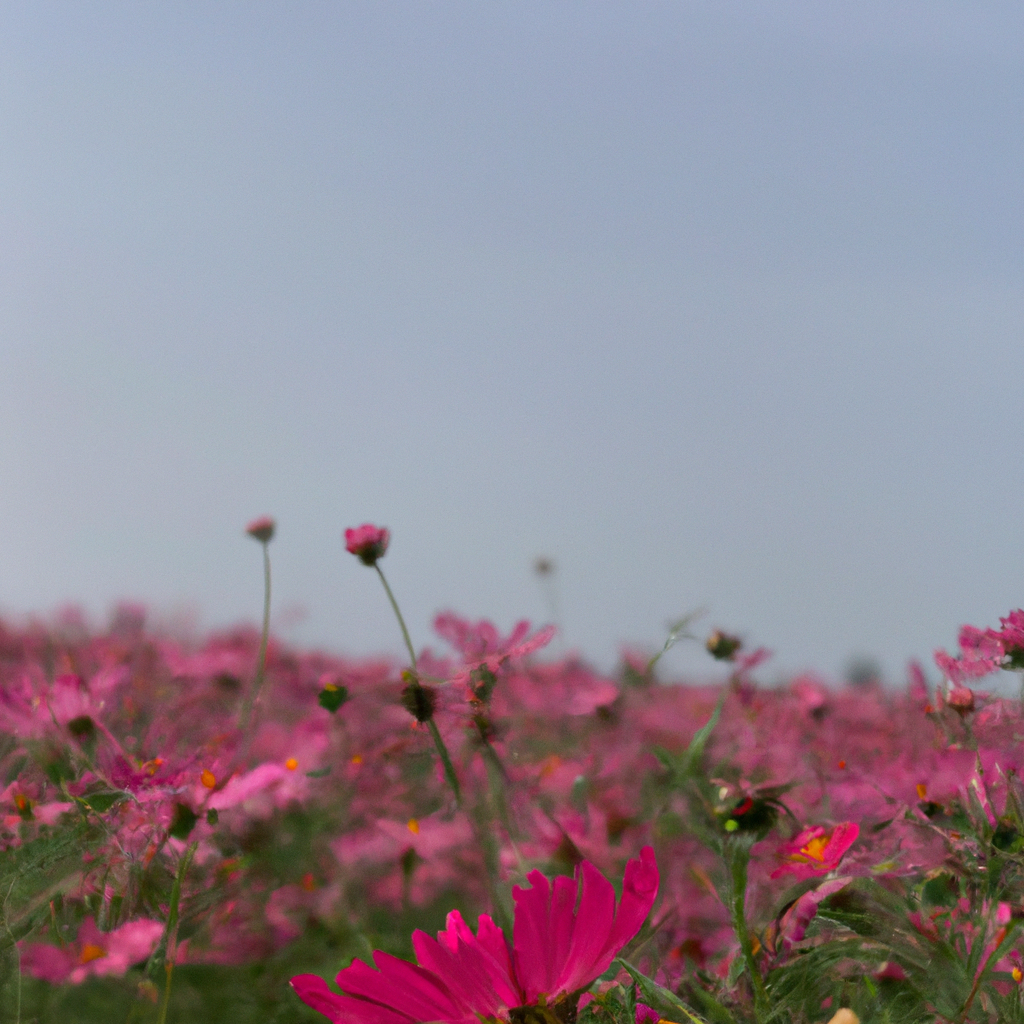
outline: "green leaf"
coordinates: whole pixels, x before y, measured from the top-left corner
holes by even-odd
[[[706,724],[696,732],[686,750],[680,759],[685,775],[690,775],[699,769],[707,742],[719,720],[724,703],[728,695],[728,689],[724,689],[711,716]]]
[[[84,855],[95,850],[104,841],[103,833],[88,822],[78,820],[73,825],[54,830],[48,830],[42,835],[0,855],[0,897],[4,898],[6,927],[18,940],[33,926],[37,915],[47,911],[49,900],[71,884],[81,874]]]
[[[307,778],[319,779],[328,776],[332,769],[330,765],[328,766],[305,773]]]
[[[102,813],[108,810],[115,804],[128,796],[126,792],[118,790],[101,790],[84,796],[80,799],[95,812]]]
[[[188,837],[198,820],[196,813],[187,805],[180,803],[176,803],[172,820],[168,832],[171,837],[182,840]]]
[[[707,1024],[704,1018],[692,1011],[679,997],[650,979],[624,960],[617,958],[613,963],[627,972],[639,988],[642,1001],[669,1019],[679,1018],[679,1024],[685,1019],[693,1024]]]

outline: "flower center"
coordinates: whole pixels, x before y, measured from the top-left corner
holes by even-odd
[[[830,838],[826,836],[821,836],[810,840],[807,844],[800,849],[800,853],[804,858],[820,862],[824,862],[824,851],[827,846]]]

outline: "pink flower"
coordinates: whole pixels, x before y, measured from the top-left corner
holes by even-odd
[[[661,1017],[660,1013],[651,1007],[643,1003],[638,1001],[635,1008],[635,1024],[659,1024]]]
[[[23,945],[21,955],[22,971],[57,985],[66,981],[78,985],[89,976],[110,975],[123,975],[132,965],[146,960],[151,954],[165,928],[159,921],[140,919],[127,923],[110,932],[100,932],[93,920],[89,919],[82,924],[75,942],[61,948],[45,943],[28,943]]]
[[[516,907],[512,947],[489,916],[481,915],[475,936],[457,911],[452,911],[436,941],[420,930],[412,935],[418,966],[378,951],[374,956],[376,971],[358,959],[336,976],[343,995],[336,995],[318,975],[299,975],[291,983],[302,1000],[338,1024],[411,1024],[428,1020],[442,1024],[477,1024],[481,1018],[508,1021],[514,1008],[545,1002],[548,1007],[563,1001],[567,1011],[575,1010],[576,997],[610,966],[612,959],[638,931],[652,907],[660,880],[652,849],[647,847],[626,866],[622,898],[616,909],[613,887],[590,862],[581,863],[575,879],[560,876],[552,883],[537,870],[528,876],[532,888],[513,888]]]
[[[804,830],[779,850],[784,863],[770,875],[773,879],[791,873],[801,879],[828,873],[836,868],[843,856],[856,840],[859,834],[859,826],[852,822],[843,822],[828,830],[821,826],[815,826]]]
[[[992,631],[983,631],[973,626],[965,625],[961,629],[958,639],[961,652],[955,659],[942,650],[937,650],[934,656],[935,662],[954,686],[958,686],[968,679],[983,677],[999,669],[1002,665],[1004,650],[1001,635]]]
[[[475,623],[448,612],[438,614],[434,622],[435,631],[464,656],[464,667],[449,679],[450,684],[461,685],[468,684],[474,671],[483,668],[495,674],[504,663],[519,661],[547,645],[555,635],[555,628],[549,625],[537,631],[532,637],[528,636],[531,626],[528,620],[519,621],[509,636],[503,638],[493,624],[485,619]]]
[[[777,941],[780,950],[788,950],[796,943],[804,939],[809,925],[817,914],[819,904],[825,899],[846,887],[852,879],[845,877],[824,882],[818,888],[805,893],[786,911],[781,920],[779,934]]]
[[[961,715],[966,715],[975,709],[975,696],[972,690],[966,687],[960,686],[956,686],[951,689],[946,698],[947,704]]]
[[[262,543],[268,543],[272,538],[274,534],[276,526],[275,520],[269,516],[264,516],[251,521],[246,528],[246,533]]]
[[[986,636],[998,642],[1011,662],[1011,667],[1019,669],[1024,666],[1024,610],[1018,609],[1010,612],[1009,616],[1005,618],[1000,618],[1001,629],[997,631],[992,629],[986,631]]]
[[[347,551],[355,555],[367,566],[373,566],[385,553],[390,540],[390,534],[388,529],[374,526],[370,524],[365,524],[359,527],[346,529],[345,536],[346,547]]]

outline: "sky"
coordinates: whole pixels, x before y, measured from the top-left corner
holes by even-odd
[[[118,600],[144,601],[156,628],[206,630],[257,620],[263,603],[259,547],[242,532],[252,517],[273,514],[274,629],[288,642],[356,655],[401,652],[401,639],[375,576],[343,551],[342,530],[368,520],[393,531],[384,566],[418,645],[433,644],[432,616],[447,609],[509,629],[519,618],[560,622],[559,647],[610,669],[624,647],[654,652],[674,619],[703,608],[695,633],[722,628],[776,652],[760,674],[767,683],[807,669],[837,681],[866,658],[898,684],[911,657],[927,662],[966,622],[989,626],[1024,602],[1024,420],[1024,7],[1015,2],[571,2],[76,2],[0,2],[0,613],[17,621],[77,603],[99,624]],[[706,678],[716,671],[698,642],[685,642],[664,659],[665,677]],[[553,593],[532,571],[538,555],[554,560]]]

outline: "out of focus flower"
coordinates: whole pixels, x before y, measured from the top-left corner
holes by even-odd
[[[367,566],[373,566],[385,553],[390,540],[390,534],[388,529],[374,526],[370,524],[365,524],[359,527],[346,529],[345,534],[346,550],[355,555]]]
[[[828,873],[836,868],[843,856],[859,836],[859,826],[852,822],[845,822],[828,829],[819,825],[803,830],[779,851],[784,863],[772,873],[771,877],[776,878],[789,873],[801,879]]]
[[[826,881],[813,890],[805,893],[787,910],[780,921],[777,942],[780,952],[787,949],[804,938],[811,922],[817,914],[819,905],[825,899],[846,887],[852,878],[846,877]]]
[[[829,1021],[828,1024],[859,1024],[859,1019],[855,1013],[849,1008],[840,1008]]]
[[[934,657],[935,662],[954,686],[958,686],[968,679],[980,678],[1001,668],[1004,655],[1004,648],[1000,635],[989,631],[984,631],[972,626],[966,625],[961,628],[958,640],[961,651],[959,656],[953,657],[942,650],[936,650]]]
[[[31,976],[57,984],[67,982],[78,984],[90,976],[109,975],[123,975],[132,965],[148,959],[165,927],[157,921],[143,919],[130,922],[110,932],[100,932],[91,917],[82,924],[75,942],[62,948],[44,943],[26,943],[21,948],[21,969]]]
[[[638,1001],[635,1010],[635,1024],[658,1024],[661,1019],[660,1013],[651,1007],[643,1003]]]
[[[344,995],[336,995],[318,975],[299,975],[291,983],[302,1000],[335,1021],[351,1024],[408,1024],[415,1021],[434,1021],[443,1024],[476,1024],[482,1018],[509,1021],[515,1008],[543,1004],[557,1021],[574,1019],[578,994],[606,970],[617,953],[636,934],[654,904],[659,878],[652,848],[647,847],[626,868],[621,899],[616,909],[613,887],[590,862],[581,863],[575,879],[560,876],[552,884],[537,870],[528,876],[532,888],[515,887],[513,893],[516,906],[513,947],[488,915],[481,915],[476,936],[456,910],[448,915],[446,931],[439,932],[436,942],[420,930],[412,936],[419,967],[379,951],[374,956],[377,972],[358,959],[335,978]]]
[[[1008,617],[1000,619],[1001,629],[997,631],[991,629],[986,631],[986,636],[999,642],[1004,650],[1007,660],[1006,668],[1019,670],[1024,668],[1024,610],[1018,609],[1010,612]]]
[[[252,521],[246,526],[246,533],[262,543],[268,543],[272,538],[274,534],[276,526],[275,520],[271,517],[267,516],[263,516]]]
[[[966,687],[960,686],[956,686],[950,690],[946,698],[947,704],[960,715],[966,715],[975,709],[975,696],[973,691]]]

